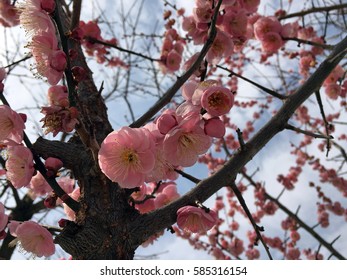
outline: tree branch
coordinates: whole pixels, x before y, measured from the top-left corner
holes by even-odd
[[[297,108],[316,91],[320,88],[323,82],[330,73],[343,58],[346,52],[347,44],[347,37],[339,43],[332,52],[322,63],[312,75],[294,94],[289,96],[284,104],[278,112],[245,144],[246,149],[237,151],[229,161],[224,166],[211,176],[201,181],[192,189],[180,198],[169,204],[161,208],[147,214],[142,215],[138,220],[133,222],[131,230],[132,240],[141,244],[153,234],[169,227],[176,222],[176,213],[178,209],[186,205],[191,205],[197,200],[203,202],[206,200],[221,188],[232,184],[243,167],[279,132],[283,130],[289,119],[294,113]],[[144,238],[139,241],[140,235]]]

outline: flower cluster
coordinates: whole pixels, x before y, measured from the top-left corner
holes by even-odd
[[[94,56],[99,64],[107,62],[107,66],[113,67],[117,67],[128,68],[129,66],[123,61],[118,57],[115,56],[109,57],[110,52],[108,48],[111,48],[105,44],[110,44],[117,46],[118,42],[116,38],[108,39],[110,40],[104,39],[101,35],[101,31],[97,21],[87,21],[89,22],[80,21],[79,26],[72,31],[71,37],[81,42],[86,52],[90,56]],[[100,43],[94,42],[93,40],[103,41],[105,45]]]
[[[59,49],[58,42],[56,35],[56,30],[51,18],[50,15],[55,9],[55,0],[27,0],[19,6],[20,11],[20,23],[31,37],[31,41],[28,46],[36,62],[36,70],[39,75],[47,78],[48,83],[55,86],[62,78],[67,64],[66,55],[63,51]]]
[[[163,73],[171,73],[176,71],[180,69],[180,65],[182,60],[182,56],[184,48],[185,41],[182,39],[174,28],[170,27],[170,29],[166,30],[162,47],[161,51],[160,64],[159,64]]]
[[[78,122],[78,110],[74,107],[69,107],[69,104],[67,88],[65,86],[57,85],[49,88],[48,92],[48,96],[49,106],[42,107],[41,112],[46,116],[41,119],[46,134],[52,132],[54,137],[60,132],[72,132]]]
[[[52,234],[45,228],[41,226],[37,223],[33,221],[27,221],[23,222],[11,221],[8,226],[11,235],[16,237],[15,241],[20,243],[21,247],[25,250],[34,254],[39,257],[45,256],[47,257],[53,255],[55,251],[55,246],[53,240]]]
[[[347,82],[346,78],[343,82],[343,78],[345,77],[345,72],[342,67],[339,65],[335,67],[335,68],[329,75],[326,79],[323,84],[327,97],[333,100],[336,100],[339,96],[344,98],[346,97],[347,89]]]
[[[182,93],[186,101],[175,110],[170,109],[166,110],[153,122],[141,128],[133,128],[125,127],[111,133],[104,139],[99,152],[99,164],[101,169],[107,177],[124,188],[134,188],[145,182],[164,180],[172,178],[172,173],[175,168],[192,166],[196,163],[198,156],[204,154],[212,144],[212,137],[223,137],[225,130],[224,124],[219,117],[229,112],[234,102],[234,96],[228,89],[223,87],[216,80],[210,80],[198,83],[193,81],[188,82],[184,87]]]

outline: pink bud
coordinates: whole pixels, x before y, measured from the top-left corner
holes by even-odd
[[[27,120],[27,115],[23,113],[19,113],[19,115],[23,121],[25,123]]]
[[[174,115],[169,113],[163,113],[157,120],[157,127],[161,134],[166,134],[174,127],[178,124],[176,119]]]
[[[64,71],[66,67],[66,57],[65,53],[61,50],[57,50],[56,52],[55,50],[50,58],[50,65],[54,70],[59,71]]]
[[[67,224],[68,220],[67,219],[63,219],[63,218],[59,220],[58,223],[59,227],[64,228]]]
[[[53,195],[54,196],[48,196],[44,201],[44,206],[48,208],[54,208],[56,205],[57,196]]]
[[[50,157],[46,159],[45,163],[45,167],[49,170],[55,171],[55,172],[59,170],[59,169],[63,167],[63,162],[60,160],[56,158]]]
[[[212,118],[205,121],[204,130],[204,132],[208,135],[212,137],[221,138],[224,136],[226,131],[224,123],[218,118]]]
[[[55,1],[53,0],[41,0],[41,8],[46,11],[46,12],[51,13],[55,10]]]

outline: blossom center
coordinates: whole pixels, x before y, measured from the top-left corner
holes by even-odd
[[[139,162],[138,154],[134,151],[130,149],[125,149],[121,155],[121,158],[124,163],[130,165],[136,166],[140,163]]]
[[[193,143],[192,139],[188,136],[189,135],[184,134],[182,136],[181,134],[179,141],[182,145],[182,146],[186,148],[190,147]]]
[[[224,94],[220,91],[218,91],[208,97],[208,102],[209,106],[214,108],[219,107],[223,105],[223,98]]]

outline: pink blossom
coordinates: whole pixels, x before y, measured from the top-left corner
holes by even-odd
[[[225,32],[229,34],[233,37],[239,37],[244,36],[247,32],[247,24],[248,18],[245,10],[243,9],[228,9],[226,13],[223,16],[223,21],[221,26]]]
[[[184,64],[182,68],[186,71],[190,68],[197,59],[200,54],[201,53],[196,53],[190,57]],[[202,73],[206,70],[206,65],[205,67],[204,61],[201,61],[201,62],[198,68],[194,73],[194,74],[196,77],[200,77]],[[183,87],[182,90],[183,92]]]
[[[193,105],[197,105],[201,107],[202,107],[201,100],[204,91],[210,87],[215,86],[219,86],[221,85],[219,81],[211,79],[210,79],[202,82],[201,82],[196,86],[191,98],[191,101]]]
[[[0,233],[4,230],[7,225],[8,220],[8,216],[5,214],[5,210],[4,206],[0,201]]]
[[[165,136],[163,144],[163,149],[165,157],[172,165],[188,167],[186,166],[192,166],[197,160],[198,156],[206,152],[211,145],[211,137],[207,136],[204,132],[203,128],[201,127],[203,122],[194,118],[190,118],[192,119],[187,119],[181,122],[181,124],[173,129]]]
[[[52,189],[45,179],[41,174],[42,173],[37,173],[31,180],[29,186],[29,188],[33,191],[35,195],[40,196],[41,196],[45,195],[51,191],[52,191]]]
[[[182,56],[175,50],[171,50],[167,55],[167,56],[165,59],[165,65],[168,72],[174,72],[178,70],[179,70],[181,61],[182,60]]]
[[[281,37],[278,33],[274,32],[268,32],[263,36],[261,41],[262,45],[262,50],[265,52],[269,53],[273,53],[279,50],[283,45],[283,41]]]
[[[229,112],[234,103],[234,96],[229,89],[223,87],[217,86],[211,86],[204,90],[201,97],[201,104],[204,109],[212,116],[220,116],[225,114]]]
[[[47,174],[49,177],[55,175],[58,170],[63,167],[63,162],[59,159],[51,157],[50,157],[45,160],[45,166],[47,170]]]
[[[20,24],[21,24],[30,36],[32,36],[40,32],[48,32],[53,35],[55,32],[55,27],[53,23],[51,18],[46,11],[42,9],[41,5],[41,1],[35,0],[26,0],[19,5],[20,14],[19,17]],[[46,7],[49,8],[51,7]]]
[[[178,167],[176,166],[175,166],[168,161],[165,156],[163,152],[163,143],[161,142],[156,145],[155,150],[155,163],[153,169],[146,177],[146,182],[154,181],[167,180],[173,180],[177,179],[178,175],[178,174],[174,169]]]
[[[186,101],[192,101],[192,97],[199,84],[196,81],[192,80],[188,80],[182,87],[182,95]]]
[[[119,130],[111,133],[104,139],[99,152],[99,164],[102,171],[109,179],[115,182],[118,182],[121,187],[126,188],[133,188],[142,184],[145,180],[146,175],[153,170],[155,162],[155,144],[153,138],[148,130],[144,128],[134,128],[124,127]]]
[[[300,256],[300,250],[296,248],[289,248],[286,254],[286,258],[289,260],[298,260]]]
[[[41,226],[37,223],[32,221],[26,221],[22,223],[16,223],[9,227],[11,235],[15,236],[25,250],[34,254],[40,257],[45,256],[47,257],[54,254],[55,250],[55,246],[53,240],[52,234],[48,230]],[[13,222],[9,223],[12,224]]]
[[[0,105],[0,144],[6,145],[10,145],[14,143],[16,144],[20,144],[22,142],[23,138],[23,132],[25,128],[25,125],[23,120],[21,116],[10,108],[9,106],[5,105]]]
[[[57,181],[59,185],[67,194],[71,194],[74,190],[75,182],[75,180],[66,176],[62,177],[60,177]],[[63,203],[61,199],[59,197],[56,202],[56,205],[61,205],[59,204]]]
[[[67,216],[68,219],[72,221],[74,221],[76,218],[76,214],[67,204],[63,203],[63,205],[64,211]],[[73,199],[77,201],[80,196],[80,189],[81,188],[77,187],[70,193],[69,192],[69,196]]]
[[[42,107],[41,112],[46,116],[40,120],[44,123],[42,127],[45,128],[45,134],[52,132],[54,137],[60,132],[70,132],[74,130],[77,123],[79,123],[78,119],[78,110],[74,107],[67,108],[63,108],[59,106],[53,106],[47,107]]]
[[[243,241],[240,239],[236,237],[232,240],[232,241],[229,246],[230,253],[234,256],[236,257],[242,254],[244,250]]]
[[[56,85],[60,80],[63,76],[66,65],[66,56],[64,52],[58,48],[58,42],[55,33],[51,32],[44,31],[34,35],[30,44],[28,45],[35,59],[36,63],[36,69],[39,75],[46,77],[48,82],[52,85]]]
[[[207,62],[212,64],[215,65],[219,63],[222,58],[222,57],[226,57],[230,56],[233,52],[233,48],[234,46],[232,40],[229,35],[218,29],[216,37],[213,42],[213,43],[208,52],[206,56],[206,58]]]
[[[208,23],[212,21],[211,20],[213,14],[213,10],[211,9],[211,5],[207,2],[202,5],[194,8],[193,9],[193,16],[196,22]]]
[[[167,133],[174,127],[178,124],[177,119],[177,117],[174,110],[173,110],[167,109],[169,110],[166,110],[160,115],[156,121],[156,123],[157,127],[160,132],[160,133],[165,134]]]
[[[23,146],[12,146],[8,148],[8,158],[6,162],[6,166],[7,172],[6,174],[8,179],[12,184],[16,188],[20,188],[29,184],[35,170],[33,162],[33,156],[30,150]]]
[[[240,4],[242,8],[246,9],[248,13],[255,13],[258,9],[259,3],[260,5],[260,0],[242,0],[241,2],[240,0]]]
[[[68,107],[69,105],[68,96],[67,87],[63,85],[54,85],[56,86],[51,86],[48,90],[48,100],[50,105],[54,105],[64,107]]]
[[[247,257],[248,260],[252,260],[259,259],[260,255],[260,254],[259,250],[258,250],[254,248],[252,249],[248,249],[245,253]]]
[[[220,118],[214,117],[205,121],[204,130],[205,134],[211,136],[211,137],[222,138],[225,134],[226,130],[225,126],[223,122]]]
[[[276,17],[260,17],[254,24],[254,32],[255,36],[257,39],[262,41],[263,40],[265,35],[270,32],[279,34],[281,31],[282,26]]]
[[[197,207],[191,206],[185,206],[177,210],[177,224],[180,229],[194,233],[202,234],[213,227],[217,222],[218,217],[216,212],[212,210],[207,211],[203,209]]]
[[[325,92],[328,97],[333,100],[337,100],[340,95],[341,91],[341,87],[338,84],[334,83],[330,83],[325,86]]]
[[[166,184],[163,190],[159,193],[155,199],[155,207],[158,208],[166,205],[173,201],[179,197],[180,197],[179,193],[177,192],[177,188],[175,183],[173,181],[172,183]]]

